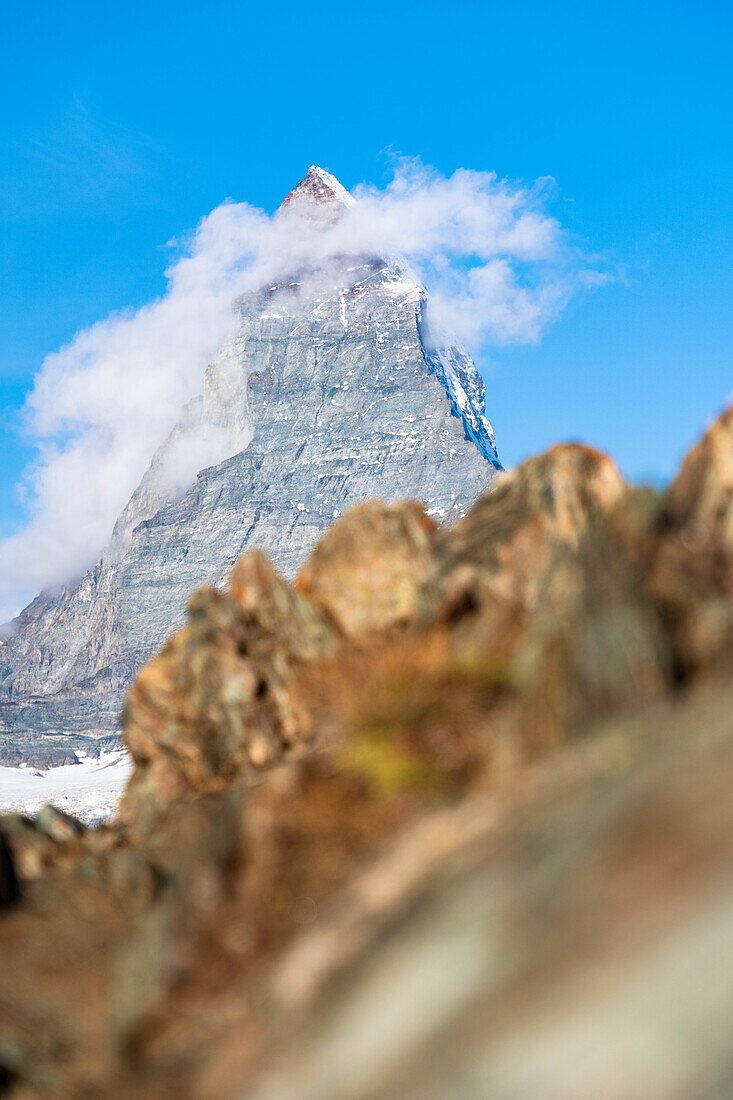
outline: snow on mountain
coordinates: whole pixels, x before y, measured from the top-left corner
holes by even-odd
[[[91,825],[101,822],[113,814],[131,771],[131,763],[125,751],[121,749],[106,751],[102,749],[98,758],[80,754],[80,762],[42,770],[24,764],[17,768],[0,766],[0,813],[15,812],[34,814],[45,804],[51,804]]]
[[[294,203],[305,201],[317,205],[337,203],[343,207],[349,208],[355,206],[355,200],[335,177],[320,167],[313,165],[308,170],[307,174],[286,196],[281,205],[281,209],[286,208]]]
[[[291,578],[333,518],[364,499],[421,500],[431,514],[447,522],[458,519],[489,485],[500,466],[492,430],[485,413],[483,383],[467,352],[447,338],[434,339],[428,327],[429,303],[425,290],[403,265],[376,256],[330,256],[327,267],[293,273],[235,302],[233,332],[205,374],[202,395],[190,402],[117,522],[112,543],[80,582],[41,596],[15,621],[13,634],[0,643],[0,760],[42,763],[97,749],[99,739],[116,734],[122,696],[138,669],[184,619],[186,601],[197,584],[222,584],[237,557],[247,548],[263,547],[283,574]],[[328,172],[313,166],[282,203],[302,202],[313,208],[315,223],[328,224],[354,200]]]

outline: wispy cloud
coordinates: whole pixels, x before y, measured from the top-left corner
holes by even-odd
[[[11,164],[0,188],[5,216],[27,216],[64,207],[110,200],[122,189],[147,175],[162,152],[149,136],[119,125],[95,112],[77,98],[61,110],[46,128],[27,137],[11,149]]]
[[[447,178],[412,161],[401,161],[385,190],[363,185],[354,192],[359,201],[335,224],[317,229],[292,209],[287,216],[269,216],[245,203],[224,203],[204,218],[188,239],[177,244],[177,257],[168,270],[166,295],[134,312],[114,315],[80,332],[69,344],[45,359],[26,403],[26,426],[37,447],[37,459],[26,473],[28,519],[23,529],[0,544],[0,570],[6,607],[17,592],[65,582],[91,564],[108,538],[114,522],[185,403],[201,389],[203,373],[231,324],[231,300],[303,265],[317,266],[335,254],[366,253],[404,257],[432,293],[432,320],[460,337],[475,354],[491,344],[534,341],[574,292],[601,278],[548,211],[545,188],[512,185],[489,173],[461,170]]]

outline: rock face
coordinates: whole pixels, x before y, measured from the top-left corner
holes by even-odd
[[[224,591],[205,586],[190,600],[188,621],[140,673],[126,699],[123,736],[135,766],[116,821],[84,833],[62,814],[0,817],[3,890],[0,924],[0,1075],[12,1096],[297,1100],[431,1100],[543,1096],[551,1100],[725,1098],[733,1096],[730,1020],[733,1009],[733,837],[729,791],[733,752],[731,463],[733,443],[728,413],[691,454],[668,494],[628,489],[609,459],[586,446],[557,447],[506,475],[453,527],[438,527],[416,503],[360,505],[337,519],[290,585],[259,550],[241,556]],[[698,570],[697,527],[711,569]]]
[[[121,695],[143,663],[182,620],[186,599],[197,583],[221,585],[242,550],[262,546],[285,576],[291,578],[320,534],[348,506],[370,498],[419,500],[435,520],[448,522],[462,515],[500,468],[492,432],[484,412],[484,387],[471,361],[459,347],[432,345],[427,334],[425,291],[396,263],[369,257],[332,258],[326,269],[298,273],[236,302],[234,332],[206,373],[203,395],[189,405],[115,526],[113,538],[96,566],[76,585],[37,598],[18,618],[0,651],[0,761],[51,763],[73,749],[93,750],[116,732]],[[352,199],[329,174],[313,167],[282,205],[305,205],[313,221],[331,222]],[[192,484],[180,484],[182,469],[200,470]],[[232,456],[207,466],[207,454]]]

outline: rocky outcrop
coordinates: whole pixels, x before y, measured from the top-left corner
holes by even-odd
[[[695,637],[706,637],[710,602],[716,602],[724,639],[733,621],[733,601],[724,569],[700,577],[681,534],[705,512],[707,553],[724,564],[732,550],[726,471],[733,456],[725,416],[692,454],[668,494],[631,491],[606,457],[586,447],[558,447],[507,475],[453,528],[437,528],[417,505],[375,503],[348,511],[328,532],[290,586],[257,551],[239,559],[225,591],[202,589],[189,603],[189,620],[139,676],[126,701],[123,734],[136,765],[117,821],[78,836],[66,820],[0,818],[17,887],[0,920],[0,1062],[17,1095],[366,1100],[540,1095],[559,1100],[728,1096],[732,1088],[729,1021],[733,1006],[729,940],[733,846],[726,784],[733,757],[732,695],[728,654],[696,647],[694,662],[664,581],[676,571],[675,599]]]
[[[685,677],[720,664],[729,665],[733,642],[730,602],[733,597],[733,409],[729,409],[711,427],[687,457],[664,502],[657,523],[660,535],[652,569],[652,587],[675,639],[680,676]]]
[[[309,715],[292,682],[294,665],[334,654],[335,632],[323,614],[282,580],[262,552],[252,552],[239,560],[230,578],[228,595],[211,588],[198,591],[189,602],[189,624],[173,637],[158,657],[142,670],[127,697],[123,717],[126,744],[137,765],[123,802],[125,817],[153,816],[181,794],[194,790],[201,793],[219,790],[224,785],[246,785],[293,746],[308,741],[313,731]]]
[[[203,395],[188,406],[117,522],[112,539],[97,565],[76,584],[54,594],[43,594],[15,621],[10,637],[0,643],[0,760],[15,763],[40,750],[55,758],[76,748],[98,753],[101,738],[115,735],[122,695],[141,666],[182,621],[186,597],[200,583],[222,586],[240,552],[254,546],[266,550],[283,576],[291,578],[319,536],[349,506],[376,496],[388,501],[412,499],[422,502],[437,523],[458,518],[490,484],[499,465],[493,435],[485,415],[483,382],[461,348],[431,345],[426,328],[427,302],[424,290],[396,262],[354,256],[333,258],[326,268],[294,274],[236,302],[234,332],[206,373]],[[331,176],[314,167],[287,199],[285,212],[306,203],[309,219],[333,221],[349,197]]]

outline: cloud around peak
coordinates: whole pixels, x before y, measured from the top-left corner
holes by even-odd
[[[576,291],[603,278],[549,212],[545,186],[525,187],[500,180],[494,174],[461,169],[447,177],[412,160],[398,162],[392,181],[383,189],[363,184],[353,192],[357,202],[332,221],[315,223],[294,205],[273,216],[244,203],[225,202],[208,214],[185,240],[173,243],[177,256],[168,269],[166,294],[135,311],[119,312],[79,332],[68,345],[45,357],[23,410],[25,429],[38,451],[23,480],[27,514],[24,526],[0,544],[0,616],[15,612],[25,593],[72,580],[93,563],[109,537],[115,520],[187,401],[201,391],[204,371],[231,326],[231,303],[237,297],[303,266],[316,267],[335,254],[362,253],[403,257],[431,293],[431,319],[443,329],[455,333],[476,357],[492,345],[535,341]]]

